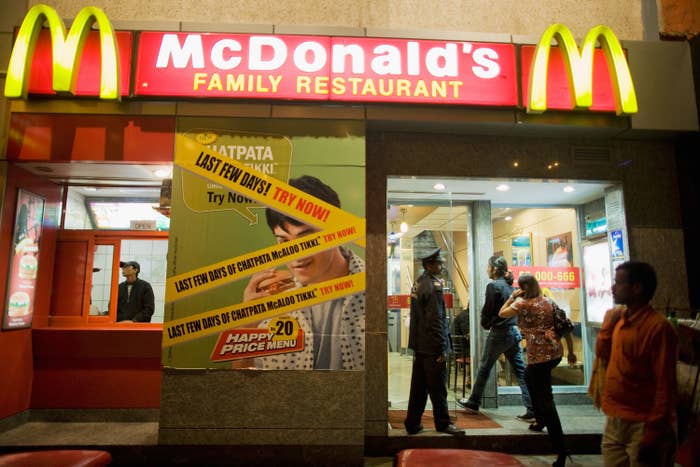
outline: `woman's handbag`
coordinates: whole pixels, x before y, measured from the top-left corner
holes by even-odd
[[[554,327],[557,335],[561,338],[572,332],[574,326],[571,320],[567,317],[566,312],[557,305],[554,301],[550,299],[551,304],[553,309],[554,323]]]

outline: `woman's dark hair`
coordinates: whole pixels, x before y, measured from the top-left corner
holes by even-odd
[[[523,298],[534,298],[538,296],[542,295],[542,291],[538,282],[534,275],[530,274],[520,274],[518,281],[519,288],[524,291]]]
[[[309,175],[306,175],[289,180],[289,185],[337,207],[341,207],[340,200],[337,192],[317,178]],[[268,208],[265,212],[267,223],[271,230],[278,226],[282,227],[285,223],[289,223],[293,225],[302,225],[303,223],[295,219],[277,211]]]
[[[488,261],[489,265],[494,269],[496,277],[503,277],[508,284],[512,286],[514,279],[512,272],[508,271],[508,265],[506,259],[502,256],[495,256],[490,257]]]

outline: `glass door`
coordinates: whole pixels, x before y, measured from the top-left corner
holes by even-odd
[[[388,324],[389,400],[390,409],[406,410],[408,402],[411,374],[412,354],[408,347],[408,331],[410,323],[409,300],[412,284],[423,272],[420,259],[437,248],[441,248],[441,255],[444,260],[442,276],[443,288],[450,327],[454,325],[454,317],[469,306],[470,298],[468,255],[468,228],[469,209],[467,205],[454,205],[449,199],[429,202],[424,200],[390,199],[387,214],[387,320]],[[463,393],[469,394],[470,368],[465,365],[458,366],[453,359],[449,366],[449,388],[448,400],[455,400],[455,391],[460,399]]]

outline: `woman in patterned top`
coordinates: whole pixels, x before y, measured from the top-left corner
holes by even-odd
[[[552,303],[544,297],[538,282],[533,275],[521,275],[518,280],[519,290],[515,290],[501,308],[499,316],[505,318],[517,315],[520,329],[527,342],[528,363],[525,370],[525,377],[534,408],[536,421],[528,428],[533,431],[541,431],[546,427],[553,447],[558,456],[552,466],[564,466],[567,455],[562,427],[553,398],[551,376],[551,370],[559,365],[563,355],[563,349],[560,339],[554,330],[554,319]],[[575,363],[576,357],[571,348],[569,348],[568,360]]]

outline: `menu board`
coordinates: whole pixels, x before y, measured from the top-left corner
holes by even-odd
[[[30,192],[20,189],[17,198],[17,204],[10,257],[5,306],[5,312],[2,326],[4,330],[31,327],[33,316],[37,276],[39,264],[39,249],[41,238],[45,202],[44,198]]]

